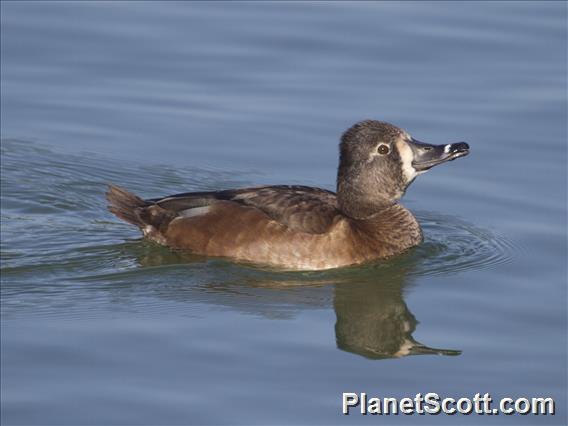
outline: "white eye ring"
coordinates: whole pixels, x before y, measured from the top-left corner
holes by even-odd
[[[381,155],[385,155],[389,154],[390,150],[389,146],[386,144],[380,144],[377,149],[377,152]]]

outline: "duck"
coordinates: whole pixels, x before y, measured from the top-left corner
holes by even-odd
[[[287,270],[324,270],[361,264],[397,256],[422,243],[423,235],[420,225],[414,215],[399,202],[414,179],[437,165],[469,155],[469,145],[464,142],[436,145],[422,142],[411,137],[405,130],[384,121],[364,120],[353,125],[342,134],[339,146],[339,162],[335,192],[315,187],[296,185],[275,185],[202,192],[186,192],[159,198],[144,199],[116,185],[109,185],[106,195],[109,211],[121,219],[139,228],[145,238],[175,250],[183,250],[197,255],[225,258],[238,262]]]

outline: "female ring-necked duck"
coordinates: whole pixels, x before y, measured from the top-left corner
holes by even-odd
[[[116,186],[110,186],[107,195],[110,211],[120,218],[139,227],[147,238],[176,249],[185,249],[200,255],[227,257],[240,261],[271,265],[288,269],[317,270],[346,266],[393,256],[421,243],[423,238],[421,228],[412,213],[396,202],[416,176],[439,164],[467,155],[470,147],[465,142],[443,145],[431,145],[417,141],[400,128],[385,122],[368,120],[357,123],[345,132],[341,139],[336,193],[322,189],[304,186],[267,186],[209,192],[184,193],[161,198],[144,200]]]

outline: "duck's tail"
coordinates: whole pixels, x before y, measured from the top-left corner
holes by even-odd
[[[141,229],[145,237],[164,245],[166,242],[164,235],[168,228],[170,222],[177,217],[176,213],[164,209],[152,201],[146,201],[135,195],[119,187],[110,184],[106,196],[109,203],[108,209],[119,218],[127,222],[137,226]]]
[[[139,197],[119,187],[110,184],[106,193],[106,198],[109,204],[107,209],[119,218],[129,223],[133,224],[142,228],[146,225],[138,213],[150,204]]]

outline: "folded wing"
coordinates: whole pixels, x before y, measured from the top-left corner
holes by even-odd
[[[180,216],[190,217],[205,214],[210,206],[219,201],[231,202],[259,209],[271,219],[280,223],[295,231],[316,234],[325,233],[331,226],[338,213],[336,196],[333,192],[317,188],[302,186],[266,186],[260,187],[210,192],[198,192],[178,194],[159,199],[146,200],[147,203],[156,205],[163,209]]]

